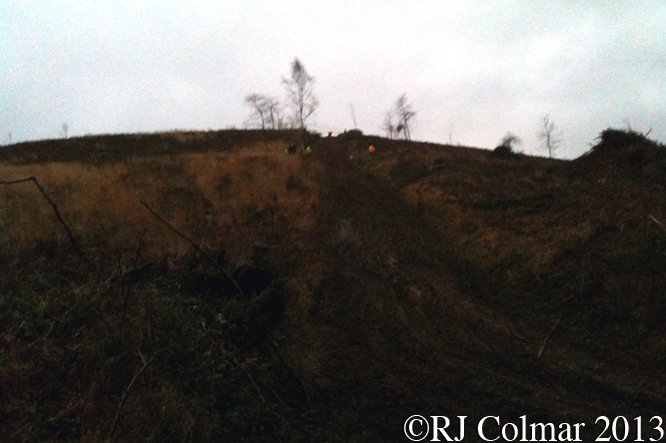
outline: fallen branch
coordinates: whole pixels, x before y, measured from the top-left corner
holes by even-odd
[[[179,231],[168,222],[162,217],[153,210],[146,202],[142,200],[141,202],[144,207],[160,221],[171,230],[179,236],[187,241],[212,264],[216,268],[224,273],[227,277],[236,287],[238,289],[241,296],[244,296],[242,289],[229,272],[223,267],[214,259],[201,249],[201,247],[188,237]]]
[[[540,358],[548,342],[553,334],[560,323],[562,319],[562,314],[561,314],[547,335],[542,343],[536,358]]]
[[[81,259],[86,259],[83,253],[77,244],[70,229],[67,224],[62,217],[55,202],[48,196],[42,187],[34,176],[29,177],[12,181],[0,181],[0,185],[10,185],[17,184],[30,181],[33,182],[43,196],[52,207],[55,214],[65,230],[69,239],[73,246],[75,251]]]

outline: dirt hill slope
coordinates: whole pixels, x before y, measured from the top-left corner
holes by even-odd
[[[350,139],[309,137],[313,154],[286,155],[284,149],[299,133],[233,133],[148,135],[143,153],[141,136],[73,140],[76,150],[62,153],[47,142],[31,144],[25,152],[15,148],[0,169],[1,181],[34,174],[57,204],[86,257],[76,256],[51,208],[30,182],[0,187],[1,240],[0,315],[0,431],[7,441],[405,441],[403,422],[412,415],[468,416],[464,441],[479,441],[475,424],[487,414],[515,424],[525,414],[530,422],[583,423],[582,441],[593,441],[604,428],[594,423],[597,416],[626,416],[635,437],[635,417],[643,416],[643,438],[659,437],[647,420],[664,412],[666,383],[663,317],[666,313],[666,230],[666,191],[649,167],[621,173],[616,164],[560,161],[519,156],[498,159],[484,150],[363,137]],[[162,222],[140,203],[149,203]]]
[[[378,139],[352,142],[326,139],[315,154],[323,163],[322,217],[318,240],[329,261],[329,272],[313,293],[309,332],[312,342],[308,351],[317,354],[313,371],[296,370],[312,380],[313,387],[333,406],[353,411],[358,432],[372,422],[384,439],[396,438],[402,420],[415,413],[426,415],[470,415],[472,424],[484,415],[498,415],[514,421],[523,413],[538,421],[575,423],[587,421],[586,437],[595,437],[593,423],[598,415],[657,415],[665,393],[661,387],[665,376],[652,365],[646,371],[636,369],[629,356],[615,362],[579,347],[593,331],[581,329],[582,335],[569,340],[551,340],[553,332],[572,334],[571,314],[569,310],[536,309],[517,332],[512,322],[517,318],[496,306],[503,301],[488,304],[474,293],[474,286],[462,284],[460,256],[422,215],[423,209],[401,202],[386,184],[358,171],[349,156],[358,158],[372,141],[379,150],[400,149]],[[368,154],[365,162],[381,162]],[[355,425],[340,422],[341,430]],[[614,340],[613,335],[603,332],[606,340]],[[408,150],[418,150],[418,146],[403,146]],[[467,435],[476,434],[472,426]]]

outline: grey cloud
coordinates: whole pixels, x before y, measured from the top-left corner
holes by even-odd
[[[651,135],[666,141],[666,67],[665,3],[658,1],[511,1],[446,2],[423,0],[417,9],[412,1],[383,2],[265,1],[210,3],[195,0],[184,6],[168,2],[119,2],[99,4],[44,0],[37,9],[0,4],[0,83],[0,141],[11,130],[15,140],[56,136],[64,119],[69,123],[72,133],[146,131],[169,129],[205,129],[241,125],[247,115],[242,98],[252,91],[282,97],[281,77],[288,75],[289,62],[297,55],[316,78],[315,88],[322,105],[317,113],[315,129],[339,131],[352,126],[349,104],[354,104],[358,124],[368,133],[379,133],[383,115],[401,93],[406,92],[418,113],[413,135],[420,140],[447,141],[451,127],[456,142],[492,148],[507,129],[524,137],[526,151],[536,146],[535,132],[541,114],[548,112],[566,133],[566,156],[579,156],[606,125],[622,125],[627,119],[646,130],[653,127]]]

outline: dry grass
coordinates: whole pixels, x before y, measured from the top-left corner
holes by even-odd
[[[548,268],[567,246],[576,241],[586,241],[592,237],[597,227],[607,224],[614,224],[618,226],[645,224],[647,212],[666,218],[666,208],[663,204],[663,191],[655,193],[623,176],[615,176],[610,180],[605,179],[608,174],[600,173],[586,177],[572,173],[570,165],[561,161],[524,157],[517,159],[495,159],[486,151],[458,147],[398,146],[382,152],[379,148],[376,155],[358,151],[354,160],[361,167],[395,188],[406,203],[420,208],[436,230],[461,251],[463,258],[486,270],[498,261],[512,254],[524,255],[532,272],[539,273]]]
[[[480,299],[517,321],[538,330],[544,325],[535,320],[541,314],[566,313],[564,318],[576,326],[568,338],[577,344],[584,331],[594,338],[581,345],[598,352],[619,352],[619,347],[609,347],[601,336],[616,334],[616,319],[656,326],[664,312],[661,296],[666,276],[656,263],[663,261],[665,231],[650,219],[666,220],[666,189],[657,177],[659,173],[647,169],[636,159],[625,168],[625,162],[607,164],[595,158],[578,163],[520,156],[506,159],[494,158],[490,152],[454,147],[400,145],[395,143],[370,155],[359,150],[353,158],[356,164],[396,191],[406,203],[418,208],[433,230],[442,239],[461,279]],[[638,349],[650,348],[659,355],[664,354],[663,345],[642,329],[635,329],[624,343],[621,351],[639,356]],[[578,307],[571,313],[569,303]]]
[[[370,138],[328,142],[331,149],[348,149],[355,166],[377,178],[369,181],[333,158],[284,154],[292,134],[195,133],[177,131],[144,136],[104,136],[32,145],[25,151],[14,149],[15,164],[0,164],[0,182],[35,176],[57,205],[88,259],[79,261],[53,211],[31,182],[0,187],[0,379],[0,433],[10,441],[387,441],[387,405],[408,401],[393,411],[397,425],[414,410],[442,410],[489,405],[489,413],[509,415],[540,409],[556,418],[570,393],[579,392],[595,361],[608,362],[608,382],[579,395],[581,411],[590,409],[587,392],[600,396],[604,413],[620,414],[605,402],[627,386],[637,386],[661,370],[666,353],[663,343],[663,259],[666,249],[666,196],[663,181],[645,181],[641,171],[624,174],[614,164],[604,169],[576,170],[570,163],[525,157],[495,158],[487,151]],[[458,298],[439,297],[449,287],[432,275],[450,275],[437,269],[415,272],[408,263],[386,261],[400,250],[406,229],[417,228],[448,259]],[[270,281],[260,289],[237,291],[225,272],[210,266],[194,248],[147,211],[142,200],[232,273],[254,263]],[[501,341],[514,337],[521,346],[479,350],[455,343],[485,334],[468,319],[453,319],[453,303],[464,312],[490,312],[499,319],[488,330]],[[405,231],[371,236],[399,211],[426,220],[404,219]],[[374,203],[394,193],[419,211]],[[65,153],[68,161],[38,163],[40,152],[61,160],[58,143],[76,148]],[[533,360],[557,317],[557,330],[537,363]],[[623,373],[634,362],[640,362],[644,379],[632,380]],[[151,148],[134,155],[133,149],[150,140]],[[544,396],[524,394],[533,384]],[[380,193],[354,192],[380,185]],[[459,400],[447,403],[450,391]]]
[[[135,244],[146,230],[143,242],[144,255],[154,259],[161,257],[181,257],[190,250],[191,246],[159,224],[152,215],[141,206],[141,200],[146,202],[180,231],[210,250],[217,249],[224,243],[231,258],[239,263],[246,259],[254,242],[261,242],[279,225],[306,230],[313,226],[312,209],[317,203],[318,191],[315,167],[303,168],[303,157],[283,154],[283,143],[273,142],[238,149],[230,153],[196,153],[134,159],[121,163],[93,165],[76,162],[36,164],[21,166],[0,165],[0,177],[8,181],[34,175],[58,206],[64,218],[84,248]],[[31,183],[0,187],[0,248],[17,250],[50,241],[65,244],[66,238],[50,207]]]
[[[68,240],[52,209],[32,183],[0,186],[0,262],[13,271],[0,275],[0,344],[0,413],[8,419],[0,425],[0,432],[11,441],[217,441],[227,438],[237,441],[257,441],[256,435],[292,435],[297,427],[284,417],[299,421],[304,411],[299,382],[272,351],[257,352],[253,336],[265,338],[282,314],[285,290],[298,299],[307,299],[318,273],[297,273],[289,283],[283,281],[293,263],[314,262],[307,236],[315,225],[320,192],[318,163],[305,156],[284,154],[285,141],[262,141],[237,144],[223,151],[174,153],[170,155],[130,157],[121,162],[95,164],[79,161],[0,165],[0,181],[10,181],[34,176],[57,206],[89,261],[81,262],[70,251]],[[191,244],[172,232],[142,205],[142,200],[230,271],[247,262],[269,270],[270,286],[259,293],[238,294],[225,275],[206,266]],[[183,144],[206,142],[209,134],[171,133],[158,136]]]

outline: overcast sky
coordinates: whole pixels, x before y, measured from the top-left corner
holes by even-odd
[[[11,132],[13,142],[61,136],[63,122],[68,124],[70,137],[87,134],[219,129],[243,126],[250,113],[243,100],[250,92],[285,97],[281,79],[290,75],[290,64],[297,56],[315,80],[314,90],[321,104],[308,126],[322,133],[354,128],[350,107],[354,108],[358,128],[368,134],[381,134],[382,119],[401,93],[406,93],[417,114],[412,127],[412,139],[493,149],[508,130],[523,138],[519,150],[545,156],[536,136],[541,118],[547,113],[564,135],[558,157],[574,158],[586,151],[602,130],[610,126],[651,132],[650,137],[666,142],[666,1],[662,0],[514,0],[494,1],[420,0],[230,1],[52,0],[0,1],[0,140],[5,145]]]

